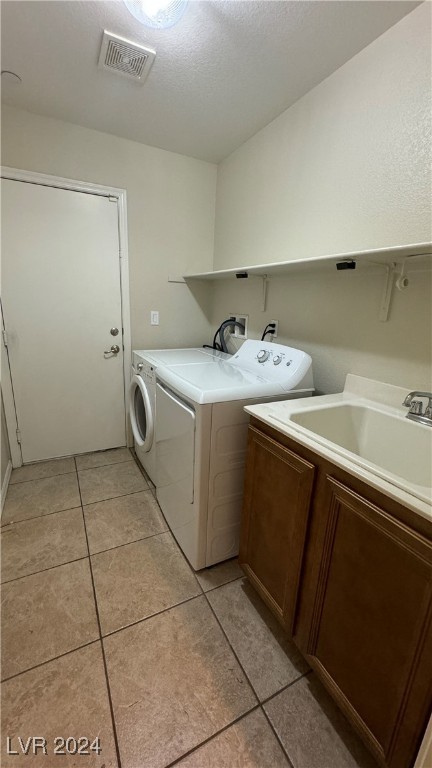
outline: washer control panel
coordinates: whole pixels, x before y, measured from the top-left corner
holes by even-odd
[[[263,363],[268,360],[270,355],[269,351],[262,349],[264,350],[259,351],[257,355],[257,359],[259,363]]]
[[[132,374],[136,374],[140,376],[146,382],[155,384],[156,380],[156,375],[155,366],[143,357],[134,351],[132,359]]]
[[[227,363],[254,373],[270,381],[279,382],[284,390],[292,389],[307,376],[308,385],[313,387],[312,380],[311,359],[308,354],[300,350],[271,342],[251,340],[246,340],[238,351]]]
[[[288,368],[293,362],[292,356],[287,356],[287,353],[283,351],[282,352],[270,350],[261,349],[256,356],[257,361],[261,364],[265,363],[269,360],[269,365],[277,366],[284,363]],[[293,351],[291,348],[284,348],[290,350],[291,352]],[[294,350],[296,353],[299,350]]]

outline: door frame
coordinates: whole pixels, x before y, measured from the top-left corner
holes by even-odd
[[[130,310],[128,242],[127,219],[127,193],[125,189],[112,187],[25,170],[0,166],[0,178],[101,196],[115,199],[117,204],[119,245],[120,279],[121,303],[123,334],[123,373],[126,445],[132,445],[131,432],[128,420],[129,406],[129,382],[131,367],[131,343]],[[12,465],[15,469],[23,464],[20,446],[16,439],[17,421],[13,392],[13,386],[7,351],[2,338],[2,388],[5,414],[10,446]]]

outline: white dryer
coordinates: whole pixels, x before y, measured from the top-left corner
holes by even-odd
[[[313,391],[312,360],[305,352],[270,342],[247,340],[236,354],[216,364],[182,365],[158,368],[156,388],[156,486],[157,498],[169,526],[190,563],[197,570],[235,556],[238,552],[240,520],[243,492],[243,481],[249,416],[244,410],[245,406],[262,402],[310,396]]]
[[[207,348],[186,348],[184,349],[145,350],[134,350],[132,358],[132,374],[130,386],[130,417],[136,455],[151,481],[155,484],[156,470],[156,455],[154,434],[155,422],[156,387],[156,368],[161,365],[169,366],[206,363],[231,358],[226,353]]]

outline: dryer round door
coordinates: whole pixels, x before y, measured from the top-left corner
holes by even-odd
[[[154,429],[154,422],[150,398],[145,384],[142,378],[138,375],[134,375],[131,381],[130,388],[130,416],[132,429],[135,441],[140,448],[147,452],[151,449],[153,441]]]

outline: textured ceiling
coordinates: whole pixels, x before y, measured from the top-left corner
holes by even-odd
[[[420,3],[388,0],[293,1],[289,0],[193,0],[179,24],[165,31],[147,29],[132,17],[121,0],[115,2],[66,0],[2,1],[2,69],[12,70],[22,77],[22,85],[3,84],[2,95],[3,102],[37,113],[68,121],[154,146],[217,163]],[[97,67],[103,29],[156,49],[156,59],[145,85],[139,85]]]

